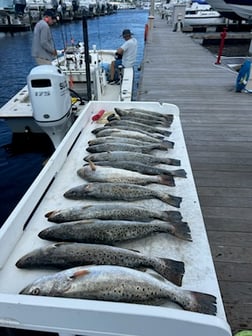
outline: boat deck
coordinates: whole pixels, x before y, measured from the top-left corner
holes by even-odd
[[[241,330],[252,329],[252,229],[251,223],[252,215],[251,199],[252,191],[252,159],[251,150],[252,135],[251,131],[252,119],[251,106],[252,96],[248,94],[235,92],[235,83],[237,74],[225,68],[221,65],[215,65],[216,57],[188,36],[180,32],[173,32],[172,26],[168,25],[166,21],[156,16],[145,47],[145,53],[137,100],[165,102],[175,104],[179,107],[181,120],[191,164],[210,244],[228,321],[234,333]]]

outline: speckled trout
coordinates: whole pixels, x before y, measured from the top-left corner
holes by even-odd
[[[149,126],[141,123],[128,120],[114,120],[105,124],[105,127],[110,127],[110,126],[114,127],[114,126],[118,127],[122,127],[126,129],[128,128],[126,127],[134,127],[138,129],[140,129],[151,134],[155,134],[156,133],[160,134],[164,136],[170,136],[171,132],[161,128],[153,126]]]
[[[149,120],[164,121],[172,122],[174,118],[173,114],[168,114],[155,112],[153,111],[136,108],[125,109],[117,108],[117,107],[113,110],[120,116],[127,116],[129,117],[134,116]]]
[[[48,221],[58,223],[81,220],[82,219],[101,219],[124,220],[131,220],[150,221],[153,219],[158,219],[163,220],[168,222],[179,221],[182,219],[181,213],[178,211],[152,211],[147,209],[143,207],[134,206],[130,205],[112,204],[98,204],[94,205],[89,205],[72,207],[64,209],[51,211],[45,214],[45,217],[48,218]]]
[[[148,134],[148,135],[138,131],[124,130],[122,129],[103,127],[100,131],[96,133],[96,137],[98,138],[102,137],[106,137],[110,136],[124,138],[131,138],[139,140],[147,141],[151,143],[164,142],[166,141],[164,137],[162,136],[152,135]]]
[[[130,171],[124,169],[114,168],[90,164],[77,170],[78,177],[79,176],[87,181],[92,182],[102,182],[121,183],[136,184],[141,185],[145,185],[153,183],[171,186],[175,186],[174,177],[167,175],[148,175]]]
[[[90,219],[88,220],[84,220],[62,223],[59,225],[54,225],[43,230],[38,234],[41,239],[52,241],[63,241],[87,243],[104,244],[113,245],[117,243],[144,238],[151,235],[159,233],[165,233],[170,234],[180,239],[188,241],[192,241],[189,225],[185,222],[175,222],[171,223],[159,220],[152,220],[148,222],[121,220],[110,220]]]
[[[20,291],[20,294],[72,298],[98,300],[143,304],[157,304],[157,300],[165,300],[175,302],[185,310],[206,314],[216,315],[216,297],[212,295],[193,291],[185,290],[167,281],[144,272],[121,266],[101,265],[95,266],[91,265],[72,268],[50,275],[43,276],[39,278]]]
[[[114,129],[119,130],[139,132],[148,136],[150,136],[154,137],[158,139],[163,139],[165,135],[165,137],[167,137],[171,135],[171,133],[170,131],[166,131],[164,135],[158,134],[144,130],[141,128],[135,126],[129,125],[108,125],[107,123],[107,127],[103,126],[103,127],[96,128],[90,132],[96,135],[100,133],[101,131],[104,135],[103,131],[107,129],[116,130]]]
[[[104,142],[106,143],[90,145],[85,149],[89,152],[92,153],[110,152],[117,151],[129,151],[137,153],[144,153],[148,154],[150,153],[154,150],[158,150],[167,151],[169,147],[170,148],[173,148],[174,144],[173,142],[170,142],[168,146],[168,144],[163,144],[159,143],[143,145],[135,145],[126,143],[118,142]]]
[[[128,120],[139,123],[149,126],[164,127],[170,127],[171,123],[171,121],[166,120],[148,119],[142,116],[133,115],[129,116],[123,115],[119,116],[119,114],[115,113],[110,115],[107,118],[108,121],[117,120]]]
[[[124,183],[111,183],[96,182],[92,183],[84,184],[71,188],[64,193],[64,197],[69,199],[82,200],[88,199],[109,200],[107,201],[113,200],[130,201],[128,202],[149,199],[158,199],[172,206],[179,208],[181,203],[182,199],[181,197],[174,196],[167,193],[157,191],[147,187]]]
[[[152,149],[160,149],[164,150],[169,148],[173,148],[174,144],[173,142],[169,141],[159,141],[153,142],[147,141],[143,139],[141,140],[128,137],[106,136],[108,137],[99,137],[95,139],[89,140],[88,143],[89,146],[96,145],[111,143],[114,144],[120,143],[134,145],[136,146],[149,145],[151,144],[152,146],[156,143],[157,147]]]
[[[153,166],[147,165],[142,163],[130,161],[99,161],[96,163],[100,166],[112,167],[117,168],[124,169],[137,172],[142,174],[151,175],[167,175],[175,177],[179,177],[186,178],[186,173],[184,169],[169,170]],[[84,166],[88,165],[89,164],[85,164]]]
[[[56,243],[34,250],[27,254],[17,261],[16,266],[19,268],[54,268],[65,269],[77,266],[88,265],[115,265],[133,268],[151,268],[168,280],[181,287],[184,270],[184,263],[180,261],[164,258],[150,257],[140,252],[122,248],[98,244],[68,243],[64,242],[62,243]]]
[[[127,161],[133,161],[142,163],[150,165],[164,164],[176,166],[180,166],[180,160],[158,156],[151,155],[147,154],[128,152],[120,151],[116,151],[114,152],[110,152],[98,153],[90,154],[83,159],[86,161],[91,161],[95,162],[102,161],[112,161],[116,160]]]

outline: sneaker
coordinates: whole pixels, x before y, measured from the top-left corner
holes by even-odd
[[[115,80],[112,80],[108,81],[109,86],[110,85],[112,85],[116,84],[116,81]]]

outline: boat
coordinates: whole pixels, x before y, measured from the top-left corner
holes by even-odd
[[[25,11],[28,13],[32,27],[34,27],[37,22],[43,17],[43,12],[48,8],[52,8],[51,2],[50,1],[34,0],[28,0],[27,3]]]
[[[125,10],[136,9],[136,5],[132,2],[118,1],[110,1],[109,3],[113,6],[111,7],[115,6],[117,10]]]
[[[90,100],[111,101],[131,101],[132,97],[133,83],[133,68],[125,68],[121,75],[119,85],[109,85],[107,75],[111,61],[114,60],[115,50],[101,50],[91,49],[85,59],[84,47],[84,43],[79,43],[78,46],[72,46],[65,50],[64,55],[60,55],[52,65],[42,65],[33,68],[27,78],[27,84],[0,109],[0,118],[4,120],[13,132],[17,134],[26,136],[28,135],[45,133],[49,136],[55,148],[57,147],[80,113],[82,107]],[[88,73],[85,69],[89,69]],[[84,60],[88,58],[87,62]]]
[[[212,7],[208,4],[200,4],[196,2],[193,2],[191,6],[186,8],[185,13],[184,22],[184,26],[193,25],[217,25],[223,23],[224,23],[224,17],[218,12],[212,9]]]
[[[126,82],[130,81],[131,85],[133,80],[133,68],[122,70],[123,74],[122,79],[123,90],[120,91],[121,86],[108,86],[108,79],[110,64],[115,58],[115,54],[116,50],[107,50],[105,49],[97,50],[95,45],[93,45],[93,49],[89,50],[89,54],[85,55],[84,42],[78,42],[78,44],[67,47],[63,54],[57,57],[52,63],[54,65],[60,68],[62,72],[66,75],[71,89],[78,93],[79,95],[83,94],[83,91],[87,82],[86,73],[86,69],[87,65],[85,61],[85,57],[89,58],[90,66],[91,78],[93,85],[92,90],[92,97],[89,97],[88,100],[92,99],[93,100],[124,100],[131,97],[132,86],[126,88]],[[129,81],[129,76],[132,77]]]
[[[250,21],[252,20],[252,1],[250,0],[225,0],[226,4],[240,17],[245,20]]]
[[[0,241],[2,248],[0,259],[0,324],[9,328],[16,328],[54,332],[60,335],[104,335],[153,336],[154,334],[163,335],[167,330],[174,335],[181,336],[186,334],[198,336],[203,335],[230,336],[231,332],[227,322],[202,215],[181,125],[178,106],[172,104],[152,102],[113,102],[91,101],[83,109],[79,117],[29,189],[0,230]],[[56,271],[41,269],[20,269],[16,267],[16,261],[31,250],[50,244],[37,236],[40,231],[50,225],[45,216],[47,212],[57,208],[72,207],[76,205],[96,204],[95,200],[90,202],[68,200],[62,195],[66,190],[83,182],[75,172],[83,166],[83,160],[89,140],[95,137],[92,131],[101,125],[92,120],[102,110],[113,112],[115,108],[122,109],[146,110],[153,115],[157,113],[171,115],[173,120],[170,128],[171,134],[169,139],[175,142],[174,148],[163,154],[163,157],[171,157],[180,161],[187,174],[187,178],[177,178],[176,186],[168,190],[183,198],[180,210],[184,219],[192,229],[193,241],[183,241],[168,234],[152,235],[142,239],[123,243],[121,247],[140,251],[150,256],[160,256],[184,261],[185,273],[181,288],[206,293],[216,297],[217,315],[183,310],[177,305],[167,300],[159,305],[134,303],[104,301],[56,297],[21,295],[20,291],[39,276],[51,274]],[[140,206],[146,210],[161,211],[170,209],[168,205],[156,200],[135,201],[133,206]],[[165,186],[158,186],[159,190],[167,190]],[[118,202],[109,204],[116,206]],[[144,270],[151,275],[150,270]],[[96,322],[99,315],[99,323]]]
[[[26,14],[19,16],[16,15],[13,10],[4,9],[0,9],[0,32],[8,33],[12,33],[28,31],[31,29],[30,21],[29,20],[29,16]]]
[[[223,0],[208,0],[208,2],[214,10],[219,12],[222,16],[228,19],[236,21],[242,21],[243,19],[243,17],[242,17],[236,13],[233,7],[225,1]]]

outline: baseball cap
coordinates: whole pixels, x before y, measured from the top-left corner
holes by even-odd
[[[133,33],[128,29],[124,29],[122,33],[122,36],[132,35]]]
[[[52,18],[52,19],[56,19],[56,15],[54,11],[50,9],[46,9],[48,10],[45,10],[43,15],[46,16],[48,16]]]

